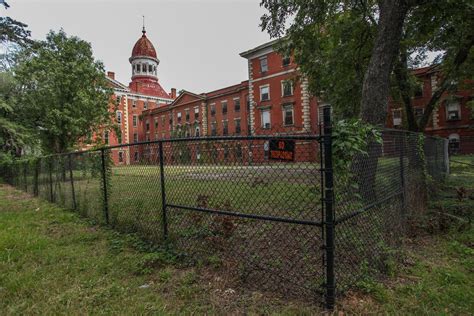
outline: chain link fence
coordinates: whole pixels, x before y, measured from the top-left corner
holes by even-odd
[[[448,171],[446,140],[400,131],[382,130],[380,141],[367,140],[367,152],[353,156],[348,170],[339,170],[333,166],[332,142],[337,140],[332,137],[329,110],[324,110],[325,123],[319,135],[305,134],[182,138],[116,146],[95,150],[16,161],[14,165],[1,171],[7,182],[32,194],[75,211],[102,224],[107,224],[120,231],[134,233],[153,243],[166,246],[186,262],[212,264],[218,262],[225,266],[227,276],[245,287],[282,294],[287,297],[306,298],[324,301],[328,308],[333,308],[336,297],[355,285],[365,274],[382,274],[396,257],[406,230],[406,217],[415,209],[421,186],[431,179],[441,181]]]

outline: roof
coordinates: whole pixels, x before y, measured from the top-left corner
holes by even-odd
[[[239,54],[241,57],[248,58],[254,55],[263,50],[268,49],[273,47],[273,45],[280,41],[280,38],[273,40],[258,46],[254,48],[243,52]]]
[[[154,58],[156,59],[157,58],[157,54],[155,49],[153,45],[146,35],[146,31],[144,30],[143,30],[141,38],[136,42],[132,50],[132,54],[131,57],[145,56]]]

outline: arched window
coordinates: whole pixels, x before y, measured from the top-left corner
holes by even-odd
[[[449,151],[451,154],[455,154],[459,151],[460,147],[460,137],[458,134],[454,133],[452,134],[450,134],[448,138],[449,140]]]
[[[195,137],[200,137],[200,129],[198,125],[195,129]]]

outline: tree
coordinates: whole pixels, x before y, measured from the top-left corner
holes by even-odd
[[[6,163],[11,161],[12,157],[20,154],[25,146],[32,146],[34,142],[29,132],[25,127],[21,125],[21,120],[16,120],[13,104],[16,87],[13,77],[9,69],[13,62],[14,58],[14,52],[16,52],[18,47],[27,47],[34,43],[29,37],[31,33],[26,29],[27,25],[21,22],[12,19],[8,17],[0,17],[0,42],[3,52],[0,57],[0,164]]]
[[[21,88],[16,101],[17,110],[27,126],[35,131],[45,152],[61,153],[70,150],[80,142],[90,141],[94,134],[110,125],[112,121],[112,114],[109,110],[109,102],[111,91],[107,84],[102,63],[94,59],[90,44],[74,36],[68,37],[62,29],[57,33],[52,31],[47,35],[46,40],[39,43],[38,47],[26,50],[20,55],[18,64],[14,69],[15,78]]]
[[[21,22],[14,20],[9,17],[0,17],[0,42],[2,45],[2,51],[3,51],[0,55],[0,61],[1,59],[0,68],[3,71],[8,70],[14,62],[14,55],[19,49],[33,45],[34,41],[30,39],[31,33],[27,28],[27,25]]]
[[[270,12],[262,17],[262,27],[268,31],[272,37],[280,37],[284,35],[280,49],[293,52],[296,60],[303,74],[308,78],[311,91],[333,105],[336,114],[340,117],[358,117],[366,123],[383,126],[386,121],[390,92],[397,89],[391,89],[391,76],[395,65],[399,90],[397,94],[402,94],[403,100],[411,100],[409,76],[410,58],[417,51],[416,61],[426,60],[427,51],[444,50],[443,63],[454,67],[444,67],[445,73],[444,80],[428,105],[428,109],[419,126],[425,126],[437,101],[463,67],[459,67],[465,60],[472,59],[472,20],[473,6],[466,1],[440,0],[435,1],[413,0],[360,0],[356,1],[316,0],[262,0],[261,4]],[[381,153],[381,147],[369,139],[368,157],[360,156],[354,158],[354,172],[358,172],[359,186],[366,192],[360,192],[368,200],[373,200],[375,195],[374,189],[377,160]],[[415,116],[411,112],[412,122]],[[455,37],[449,36],[454,31]]]
[[[474,71],[474,52],[473,48],[474,42],[474,6],[467,0],[457,1],[439,1],[433,6],[419,6],[410,12],[405,26],[401,43],[401,49],[394,69],[396,86],[398,90],[394,92],[394,98],[402,101],[406,113],[408,129],[412,131],[423,131],[426,127],[443,94],[447,91],[456,90],[461,85],[472,85],[472,75]],[[430,51],[441,52],[435,60],[437,69],[441,74],[437,87],[425,107],[424,113],[420,120],[416,120],[411,101],[419,83],[411,72],[411,68],[425,64]]]

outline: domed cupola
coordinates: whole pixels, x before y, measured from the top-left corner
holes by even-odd
[[[156,51],[153,45],[146,35],[146,31],[143,25],[142,35],[140,39],[136,42],[132,50],[132,54],[129,60],[132,66],[132,80],[139,77],[153,79],[158,80],[157,75],[157,68],[159,61]]]

